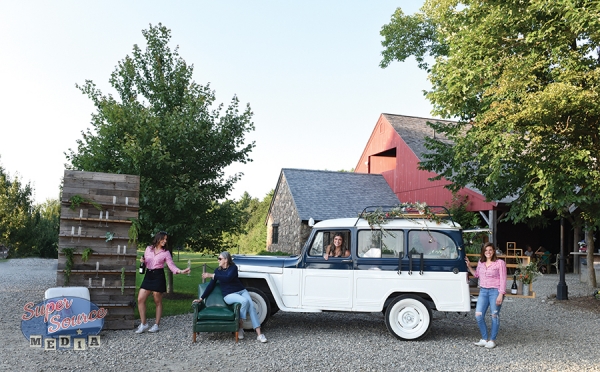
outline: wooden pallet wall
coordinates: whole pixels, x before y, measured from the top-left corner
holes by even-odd
[[[56,286],[64,286],[66,257],[63,248],[74,248],[73,265],[67,286],[82,286],[90,288],[90,301],[109,310],[104,325],[104,329],[134,329],[134,313],[137,265],[137,247],[129,243],[129,230],[133,219],[138,219],[140,176],[65,170],[61,206],[57,279]],[[75,195],[87,200],[72,209],[72,199]],[[87,248],[94,250],[85,263],[82,259],[82,253]],[[125,271],[123,294],[121,277],[123,267]],[[112,240],[107,240],[106,232],[114,234]]]

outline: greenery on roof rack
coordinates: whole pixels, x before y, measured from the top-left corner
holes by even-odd
[[[374,207],[367,207],[358,217],[365,219],[371,227],[376,225],[380,227],[388,222],[389,219],[401,218],[413,220],[420,220],[424,219],[432,221],[438,224],[442,222],[442,218],[446,218],[450,217],[450,213],[445,207],[429,206],[425,203],[416,202],[414,203],[403,203],[393,207],[378,207],[373,211],[366,211]]]

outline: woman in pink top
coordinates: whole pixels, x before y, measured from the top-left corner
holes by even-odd
[[[499,329],[499,315],[504,296],[506,289],[506,265],[504,261],[497,258],[493,244],[488,242],[484,246],[481,251],[479,262],[475,270],[469,265],[468,257],[466,258],[467,266],[471,274],[479,279],[479,284],[480,290],[476,306],[475,315],[481,334],[481,339],[475,345],[493,349],[496,345],[496,339]],[[490,309],[492,322],[491,323],[491,333],[488,338],[487,325],[484,318],[489,306]]]
[[[171,253],[167,245],[167,233],[163,231],[156,234],[151,245],[147,247],[144,254],[141,258],[141,261],[145,262],[146,272],[138,294],[138,307],[140,315],[141,323],[135,333],[141,333],[147,330],[149,326],[146,321],[146,300],[151,293],[153,293],[156,309],[156,319],[155,324],[148,331],[153,333],[159,331],[159,325],[162,312],[162,293],[166,291],[166,282],[164,268],[165,261],[169,268],[174,274],[189,273],[190,269],[181,270],[177,268],[172,259]]]

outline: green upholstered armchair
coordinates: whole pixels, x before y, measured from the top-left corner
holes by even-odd
[[[219,283],[217,282],[213,291],[203,302],[193,303],[194,312],[193,323],[193,342],[196,342],[196,337],[198,332],[235,332],[235,339],[238,343],[238,333],[240,317],[240,303],[236,303],[229,305],[225,303]],[[198,289],[199,292],[198,297],[202,295],[209,283],[201,283]]]

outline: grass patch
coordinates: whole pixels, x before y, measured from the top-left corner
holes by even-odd
[[[184,314],[192,312],[191,302],[198,297],[198,286],[202,281],[202,269],[204,264],[206,264],[206,271],[212,273],[218,266],[217,255],[204,255],[199,253],[187,252],[180,252],[174,251],[173,258],[175,265],[182,269],[186,269],[189,259],[191,262],[191,271],[190,276],[183,274],[173,276],[174,293],[170,295],[163,293],[163,312],[162,316],[168,316]],[[147,318],[155,318],[156,312],[154,301],[151,294],[146,301],[146,314]],[[136,303],[140,286],[143,280],[143,275],[136,274],[136,292],[135,299]],[[270,255],[289,256],[289,253],[260,251],[258,255]],[[137,252],[138,257],[137,264],[139,266],[139,259],[145,251],[139,250]],[[139,312],[136,305],[135,312],[135,317],[139,320]],[[170,269],[165,268],[166,272]]]
[[[163,312],[162,316],[169,316],[189,313],[192,312],[191,304],[193,300],[198,297],[198,286],[202,281],[202,269],[204,264],[206,264],[206,272],[213,272],[218,265],[217,260],[217,256],[207,256],[199,253],[183,252],[177,253],[176,250],[173,254],[173,258],[175,265],[182,269],[186,269],[189,259],[191,262],[191,271],[190,276],[183,274],[173,276],[173,281],[174,293],[171,295],[163,294]],[[155,318],[156,314],[154,301],[151,294],[146,301],[146,314],[147,318]],[[138,273],[136,277],[136,302],[140,286],[143,280],[143,276]],[[135,313],[136,319],[139,319],[139,312],[136,305]],[[138,250],[138,266],[139,260],[144,251]]]

